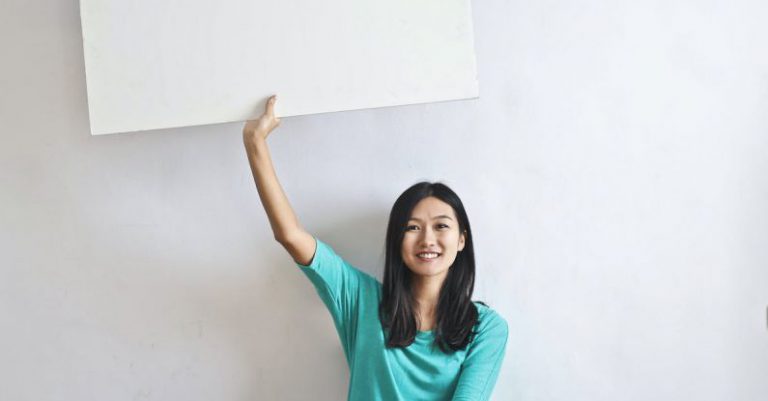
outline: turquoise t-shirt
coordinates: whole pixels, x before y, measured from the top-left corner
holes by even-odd
[[[332,316],[350,371],[348,401],[483,401],[488,400],[496,381],[505,352],[508,335],[508,327],[505,319],[485,305],[475,302],[479,315],[479,321],[475,329],[479,332],[466,348],[449,355],[442,352],[433,341],[433,331],[418,331],[414,342],[406,348],[387,348],[385,344],[385,334],[378,316],[378,308],[382,292],[382,284],[373,277],[353,266],[340,257],[330,246],[316,238],[316,251],[308,267],[295,262],[310,280]]]

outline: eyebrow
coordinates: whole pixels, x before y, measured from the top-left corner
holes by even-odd
[[[446,218],[450,220],[454,220],[452,218],[446,215],[439,215],[441,216],[436,216],[435,219]],[[411,221],[413,220],[421,222],[423,220],[414,217],[412,218],[411,218],[407,221]]]

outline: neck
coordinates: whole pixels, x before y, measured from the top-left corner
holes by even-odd
[[[432,316],[436,310],[441,287],[445,278],[445,275],[437,276],[425,276],[413,275],[412,287],[413,295],[417,303],[416,308],[422,316]]]

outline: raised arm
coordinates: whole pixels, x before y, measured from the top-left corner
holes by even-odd
[[[289,253],[295,262],[305,265],[309,265],[314,255],[316,246],[314,237],[302,228],[278,180],[274,170],[266,140],[270,132],[280,124],[280,119],[274,116],[274,105],[277,97],[273,95],[268,101],[264,112],[258,119],[247,121],[243,129],[243,139],[250,166],[259,195],[268,217],[275,238]]]

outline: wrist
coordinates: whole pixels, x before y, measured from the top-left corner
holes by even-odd
[[[266,138],[259,135],[254,135],[250,137],[246,137],[244,141],[245,143],[246,148],[251,149],[257,149],[261,148],[266,147]]]

